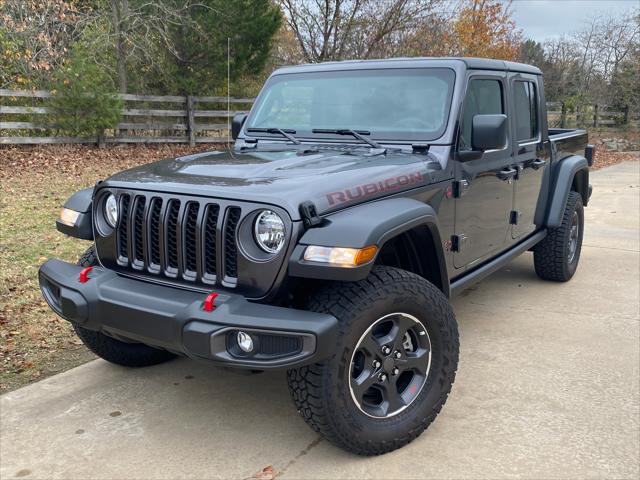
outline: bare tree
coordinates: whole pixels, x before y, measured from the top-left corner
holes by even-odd
[[[133,59],[137,59],[135,63],[146,65],[148,69],[161,68],[155,63],[163,56],[158,54],[158,47],[178,58],[180,54],[175,47],[171,33],[172,28],[199,29],[198,25],[189,14],[191,8],[211,8],[196,0],[186,0],[175,2],[163,0],[109,0],[111,16],[105,16],[103,11],[95,10],[85,10],[79,23],[83,29],[93,32],[86,40],[88,44],[87,50],[94,55],[94,61],[107,69],[112,68],[101,57],[106,46],[113,51],[116,59],[116,72],[120,91],[126,93],[128,86],[128,64]]]
[[[404,47],[403,40],[410,32],[414,32],[435,13],[442,0],[279,0],[287,21],[297,40],[305,60],[309,62],[317,62],[347,58],[368,58],[394,55]]]
[[[0,0],[0,57],[2,61],[0,69],[0,88],[12,85],[46,88],[51,72],[62,64],[71,46],[77,39],[80,33],[77,24],[78,12],[72,3],[61,0]]]
[[[596,103],[619,103],[621,98],[626,102],[633,98],[637,88],[637,78],[640,67],[638,62],[640,43],[640,16],[636,13],[631,12],[616,16],[599,13],[585,24],[583,28],[572,34],[545,43],[545,64],[544,69],[547,97],[556,100],[565,100],[570,97]]]

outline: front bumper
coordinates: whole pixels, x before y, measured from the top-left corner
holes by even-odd
[[[288,368],[316,362],[327,358],[336,342],[338,321],[331,315],[247,302],[241,295],[220,293],[215,302],[215,309],[209,312],[203,309],[205,294],[128,278],[101,267],[94,267],[85,283],[80,282],[79,277],[82,267],[56,260],[48,260],[39,270],[40,287],[48,304],[58,315],[87,329],[98,331],[122,341],[137,342],[164,349],[194,358],[205,359],[221,365],[261,369]],[[242,353],[234,342],[238,329],[251,334],[256,348],[251,354]]]

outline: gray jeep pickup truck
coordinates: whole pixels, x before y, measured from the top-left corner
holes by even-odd
[[[531,66],[495,60],[463,58],[428,58],[338,62],[282,68],[271,74],[249,114],[234,117],[232,129],[235,147],[165,160],[124,171],[70,197],[56,225],[65,234],[94,242],[77,265],[49,259],[38,272],[42,293],[53,311],[71,322],[81,340],[100,357],[117,364],[134,367],[153,365],[181,355],[216,365],[254,370],[285,369],[293,401],[306,422],[334,444],[361,455],[381,454],[399,448],[417,437],[437,416],[450,393],[457,368],[459,348],[458,326],[448,299],[526,251],[532,251],[535,271],[542,279],[563,282],[574,276],[579,260],[584,228],[583,208],[590,199],[589,169],[595,154],[585,131],[548,129],[541,71]]]

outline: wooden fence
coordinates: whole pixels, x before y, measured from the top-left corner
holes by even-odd
[[[613,109],[607,105],[591,104],[582,104],[569,108],[565,102],[547,102],[547,112],[549,125],[553,127],[568,128],[576,127],[600,129],[619,129],[638,128],[640,125],[640,118],[637,112],[632,112],[628,105],[618,109]]]
[[[249,111],[254,98],[230,98],[229,102],[234,107],[227,112],[227,98],[218,96],[167,96],[119,94],[124,103],[121,121],[114,129],[108,130],[103,138],[87,138],[60,136],[46,102],[52,96],[49,91],[0,90],[0,144],[85,143],[187,143],[191,145],[198,143],[223,143],[229,141],[228,123],[234,114]],[[639,128],[640,120],[637,112],[631,112],[628,107],[614,111],[603,105],[579,105],[571,109],[563,102],[547,102],[549,126],[565,128],[578,127],[603,129],[620,128]]]
[[[52,96],[48,91],[28,91],[0,89],[0,144],[86,143],[188,143],[192,145],[199,143],[223,143],[229,141],[228,123],[234,114],[249,111],[254,98],[230,98],[218,96],[166,96],[123,94],[117,95],[125,102],[120,122],[114,129],[106,130],[104,138],[59,136],[46,101]],[[232,107],[227,112],[227,100]]]

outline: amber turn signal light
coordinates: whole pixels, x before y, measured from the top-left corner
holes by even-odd
[[[370,246],[359,249],[353,248],[339,247],[308,246],[305,251],[304,256],[305,261],[324,263],[344,267],[356,267],[370,262],[375,256],[378,250],[377,246]]]

